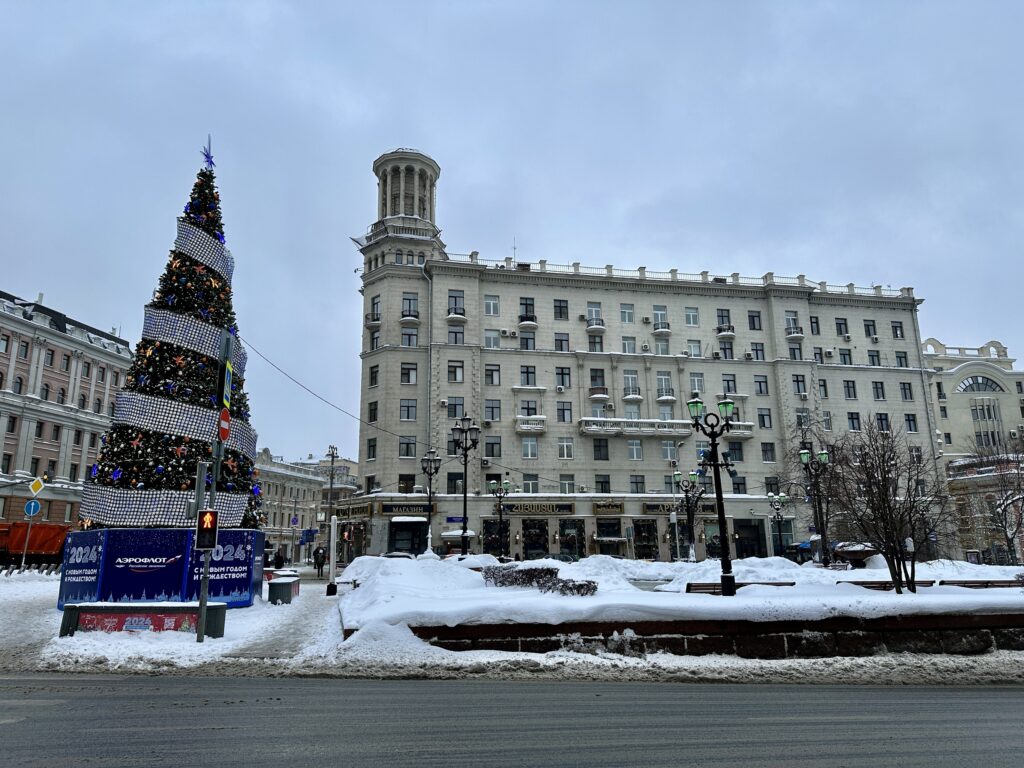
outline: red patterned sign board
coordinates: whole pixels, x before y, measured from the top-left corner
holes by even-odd
[[[103,631],[108,632],[131,631],[178,631],[196,633],[197,613],[161,613],[157,611],[150,613],[113,613],[101,612],[91,613],[86,609],[82,609],[79,614],[77,631]]]

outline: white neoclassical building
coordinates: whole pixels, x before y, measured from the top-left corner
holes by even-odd
[[[723,482],[729,530],[719,531],[710,488],[699,506],[694,533],[700,557],[726,541],[736,556],[771,554],[778,538],[766,517],[769,493],[784,491],[801,500],[804,493],[785,485],[784,477],[796,477],[796,424],[814,421],[833,433],[858,428],[869,419],[905,427],[931,461],[939,456],[915,298],[912,288],[861,287],[766,274],[753,277],[680,268],[657,272],[640,267],[500,259],[449,252],[435,221],[439,164],[419,151],[401,149],[381,155],[372,165],[378,181],[377,219],[356,243],[361,254],[364,321],[361,357],[361,418],[358,476],[364,487],[348,513],[365,521],[369,551],[424,548],[428,516],[433,544],[439,551],[459,546],[464,488],[473,551],[497,551],[498,526],[489,482],[509,480],[507,551],[524,556],[596,553],[666,559],[673,555],[675,531],[668,518],[675,503],[673,472],[695,469],[707,440],[692,431],[685,404],[695,391],[711,406],[728,395],[738,406],[734,428],[724,441],[736,471]],[[480,426],[479,444],[470,454],[465,473],[451,436],[453,422],[466,415]],[[782,529],[784,544],[806,540],[812,532],[807,504],[789,505]],[[420,459],[433,448],[443,459],[430,502]]]

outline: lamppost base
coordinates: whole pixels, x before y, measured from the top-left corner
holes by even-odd
[[[326,596],[336,596],[337,594],[338,588],[336,583],[328,583],[326,586]]]
[[[736,592],[736,585],[735,576],[731,573],[727,574],[723,573],[721,576],[721,591],[723,596],[735,596]]]

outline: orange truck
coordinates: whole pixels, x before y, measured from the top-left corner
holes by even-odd
[[[72,525],[65,523],[40,522],[31,524],[31,531],[27,521],[0,522],[0,565],[21,565],[23,552],[26,552],[26,564],[58,564],[62,561],[65,538]],[[28,536],[27,553],[24,547]]]

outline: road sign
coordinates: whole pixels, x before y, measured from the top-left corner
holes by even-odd
[[[298,525],[299,521],[298,515],[297,517],[293,515],[291,518],[291,525]]]
[[[222,394],[222,405],[226,408],[230,406],[233,372],[233,366],[231,360],[226,360],[224,364],[224,373]]]
[[[37,500],[33,499],[27,501],[24,508],[25,516],[32,517],[39,513],[41,509],[41,503]]]
[[[227,441],[230,435],[231,419],[230,413],[227,406],[220,411],[219,419],[218,432],[219,438],[221,442]]]
[[[38,495],[45,486],[44,482],[41,478],[37,477],[30,482],[28,487],[34,496]]]
[[[196,549],[203,550],[212,550],[216,548],[217,544],[218,520],[218,512],[213,509],[206,509],[200,511],[197,518]]]

